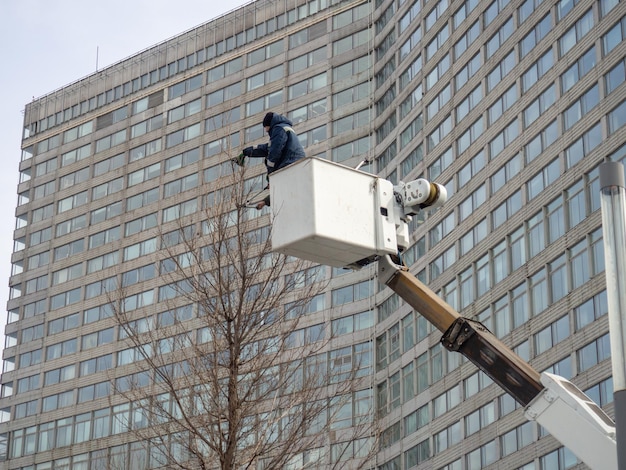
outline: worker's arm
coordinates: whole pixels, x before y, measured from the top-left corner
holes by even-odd
[[[266,165],[269,173],[275,170],[278,166],[283,156],[284,149],[288,139],[287,131],[280,125],[274,125],[270,131],[270,143],[267,148],[267,156]]]

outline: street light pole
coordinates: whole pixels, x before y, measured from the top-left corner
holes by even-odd
[[[626,354],[626,187],[623,164],[619,162],[603,162],[599,167],[601,194],[601,205],[605,259],[605,265],[612,364],[616,431],[618,470],[626,470],[626,366],[625,362]]]

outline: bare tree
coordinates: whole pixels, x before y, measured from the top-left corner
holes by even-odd
[[[133,404],[133,420],[126,424],[136,440],[150,446],[150,451],[131,461],[131,468],[142,468],[149,454],[151,462],[168,468],[197,469],[299,468],[319,465],[320,458],[328,462],[329,434],[335,416],[353,391],[368,387],[357,375],[358,365],[354,360],[347,371],[337,371],[327,363],[330,333],[324,323],[313,324],[305,314],[327,286],[320,266],[271,252],[271,228],[254,209],[246,209],[242,204],[262,181],[262,176],[246,180],[246,170],[233,166],[223,188],[207,195],[205,210],[179,218],[177,227],[159,234],[162,247],[157,269],[168,282],[159,289],[159,313],[128,309],[128,295],[121,287],[111,299],[117,321],[128,345],[127,353],[136,356],[136,370],[113,378],[116,395]],[[352,447],[350,457],[356,456],[366,463],[374,450],[371,412],[344,438]],[[347,452],[347,446],[334,447],[336,453]],[[343,462],[340,454],[333,461]]]

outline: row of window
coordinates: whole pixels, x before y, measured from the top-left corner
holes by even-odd
[[[377,385],[377,408],[379,415],[383,416],[428,389],[428,387],[459,366],[464,359],[460,355],[446,351],[440,345],[436,345]],[[536,333],[530,338],[513,349],[527,362],[571,336],[570,315],[565,315]],[[571,355],[549,368],[570,379],[575,373],[581,373],[611,357],[608,333],[575,350],[576,372],[571,367]],[[411,315],[401,321],[403,330],[399,330],[400,323],[395,324],[389,331],[376,339],[376,370],[381,370],[400,356],[400,343],[404,352],[414,342],[412,326],[405,321],[411,319]],[[433,400],[433,417],[438,417],[460,403],[462,397],[467,398],[491,382],[486,376],[479,375],[465,382],[466,391],[462,394],[460,384]],[[606,293],[602,292],[573,310],[576,331],[591,322],[607,314]],[[478,318],[486,321],[485,325],[491,329],[493,318]],[[422,336],[426,337],[428,331],[425,327]],[[474,379],[480,380],[480,386],[474,383]]]
[[[528,231],[535,233],[529,241],[529,253],[531,258],[600,207],[598,179],[598,171],[596,167],[565,190],[562,195],[547,205],[529,221]],[[456,216],[461,222],[479,208],[487,199],[487,187],[493,195],[521,171],[523,159],[517,153],[507,162],[484,184],[479,187],[459,205],[458,214],[450,213],[435,227],[429,231],[428,240],[431,247],[442,240],[455,228]],[[521,208],[523,191],[519,189],[492,212],[490,224],[488,219],[483,219],[470,231],[461,237],[459,246],[454,245],[433,262],[433,267],[430,271],[431,279],[435,278],[456,260],[457,252],[461,255],[465,255],[487,235],[489,226],[494,229]],[[591,128],[565,150],[563,164],[567,170],[572,167],[594,149],[597,144],[598,125]],[[525,184],[526,192],[526,200],[531,200],[559,177],[561,165],[558,158],[551,162]],[[481,150],[457,175],[457,183],[460,187],[485,166],[484,154]],[[614,151],[610,158],[617,161],[623,160],[626,153],[626,146]],[[425,249],[424,240],[420,239],[415,246],[406,253],[410,255],[413,250],[423,255]],[[417,257],[406,256],[413,263]]]
[[[573,65],[561,76],[562,92],[568,90],[572,83],[590,70],[595,62],[595,49],[593,48],[582,55],[579,61]],[[553,54],[550,49],[547,54],[543,56],[524,73],[522,79],[522,90],[527,91],[554,63]],[[507,110],[517,99],[515,87],[511,87],[489,110],[489,123],[491,124]],[[519,125],[514,122],[491,142],[490,146],[492,159],[519,134]],[[486,84],[488,89],[492,89],[515,64],[515,56],[509,53],[488,76]],[[455,82],[457,91],[482,64],[481,54],[476,54],[456,76]],[[481,121],[476,121],[457,143],[457,153],[462,152],[483,132],[484,128]],[[582,99],[565,112],[563,117],[565,130],[572,126],[570,117],[580,115],[593,106],[586,97]],[[457,106],[455,115],[463,117],[476,105],[482,95],[480,86]],[[430,150],[434,148],[450,131],[452,127],[449,116],[426,140]],[[549,102],[539,98],[525,112],[524,128],[528,125],[549,106]],[[527,145],[526,151],[529,160],[548,146],[555,139],[543,141],[543,133],[538,133],[537,138]],[[436,113],[449,98],[449,86],[446,86],[428,106],[428,117]],[[427,83],[434,84],[439,76],[449,67],[449,61],[445,56],[429,76]],[[602,51],[604,55],[608,54],[614,45],[609,47],[610,42],[607,38],[615,36],[614,31],[622,31],[623,27],[620,22],[604,36]],[[396,125],[384,126],[377,129],[377,142],[381,142]],[[610,85],[611,77],[609,73],[605,77],[607,95],[619,85],[619,78]],[[618,109],[608,119],[608,125],[614,130],[619,124]],[[604,12],[609,11],[617,2],[602,2]],[[418,57],[416,62],[406,70],[412,70],[418,65],[415,75],[421,66],[421,59]],[[545,98],[550,100],[553,95],[544,91]],[[544,136],[550,139],[554,132],[550,131]],[[619,65],[614,72],[619,77]],[[588,95],[592,102],[598,102]]]
[[[129,431],[131,425],[135,429],[147,426],[147,416],[142,410],[145,403],[138,402],[132,406],[137,409],[131,413],[129,403],[52,422],[39,425],[36,440],[32,446],[27,443],[31,428],[23,429],[13,432],[11,457],[15,457],[48,450],[53,447],[59,447]],[[336,429],[358,425],[370,417],[372,406],[371,390],[365,390],[340,397],[335,397],[330,400],[329,406],[324,408],[326,415],[316,422],[321,425],[332,421],[331,428]],[[371,362],[369,343],[352,346],[353,352],[346,354],[341,350],[329,353],[328,360],[324,359],[317,365],[331,368],[335,374],[352,368],[360,378],[369,374],[368,366]],[[111,393],[109,380],[79,388],[77,394],[79,403],[105,396]],[[74,405],[74,390],[43,398],[43,411]],[[152,383],[152,379],[144,371],[127,377],[117,378],[116,383],[116,390],[127,390],[131,387],[140,387]],[[46,372],[44,376],[47,385],[74,378],[77,366],[71,365],[58,370]],[[15,413],[21,417],[37,414],[38,400],[16,405]],[[18,380],[16,393],[23,393],[34,388],[33,384],[39,381],[32,377]],[[98,366],[98,360],[93,364],[85,360],[81,365],[81,372],[92,373]],[[105,370],[111,367],[111,355],[100,357],[100,369]],[[175,403],[166,396],[161,396],[160,407],[168,401],[170,407],[174,407]],[[313,370],[311,361],[316,362],[318,358],[311,358],[306,368],[307,371]],[[178,373],[183,374],[190,372],[181,367]],[[346,361],[353,353],[355,357]],[[32,385],[26,387],[27,382]]]
[[[244,31],[240,32],[217,43],[199,50],[159,68],[146,73],[132,80],[108,90],[98,95],[28,125],[24,130],[24,138],[30,137],[94,110],[130,95],[168,78],[209,61],[218,56],[277,31],[297,21],[319,12],[338,2],[338,0],[309,0],[307,3],[295,9],[271,18]],[[334,22],[334,27],[339,28],[345,25],[348,18],[357,18],[362,14],[361,10],[355,9],[355,13],[349,12],[339,16]],[[257,63],[260,57],[265,55],[265,48],[247,54],[249,63]],[[219,20],[212,25],[205,25],[204,28],[218,27]],[[291,47],[296,47],[299,41],[290,41]]]
[[[404,453],[405,468],[412,468],[420,462],[429,459],[434,454],[438,454],[460,442],[466,437],[483,429],[514,410],[519,406],[510,396],[504,394],[489,402],[442,430],[432,433],[432,438],[423,441],[415,447]],[[466,460],[466,468],[482,468],[519,450],[546,435],[546,431],[531,423],[524,423],[500,435],[494,440],[466,454],[465,457],[445,466],[440,470],[462,469],[461,461]],[[381,448],[388,447],[419,429],[432,424],[428,405],[425,405],[383,431],[381,437]],[[463,397],[458,386],[433,400],[433,417],[436,417],[437,401],[441,403],[442,409],[458,405]],[[612,380],[608,379],[590,388],[586,393],[598,397],[598,403],[605,405],[613,401],[611,388]],[[542,470],[568,468],[557,464],[557,451],[540,458]],[[400,455],[393,460],[377,468],[380,469],[400,469]],[[566,462],[577,463],[576,457],[571,453],[566,456]],[[528,464],[522,469],[534,469],[533,464]],[[488,386],[491,382],[488,379],[482,386]]]

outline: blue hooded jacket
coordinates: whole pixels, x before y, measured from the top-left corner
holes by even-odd
[[[291,121],[280,114],[274,113],[271,122],[269,132],[270,142],[267,144],[259,144],[256,149],[267,152],[266,163],[268,174],[286,166],[300,159],[305,157],[305,152],[295,132],[291,126],[293,125]]]

